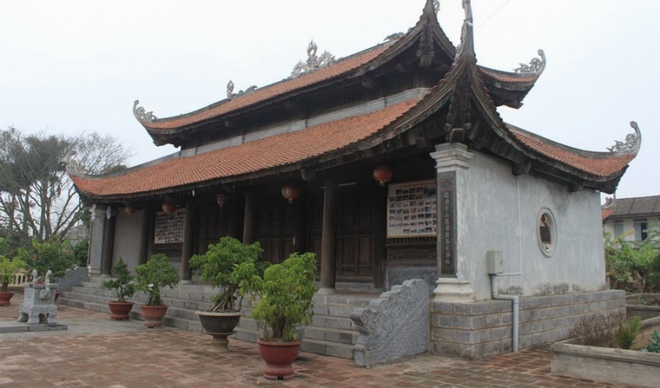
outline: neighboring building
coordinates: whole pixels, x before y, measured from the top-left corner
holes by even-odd
[[[502,121],[496,108],[503,105],[518,108],[545,68],[544,54],[510,73],[478,66],[474,49],[471,4],[465,0],[466,19],[458,48],[451,43],[438,23],[434,1],[428,0],[418,22],[406,33],[338,61],[326,53],[316,56],[316,46],[309,45],[307,62],[298,65],[289,79],[236,94],[230,82],[226,99],[192,112],[169,118],[158,118],[135,103],[134,114],[157,145],[170,144],[182,148],[178,154],[110,175],[88,176],[69,172],[83,200],[94,207],[91,237],[91,271],[109,276],[114,261],[121,257],[133,267],[160,251],[179,264],[183,279],[193,279],[187,260],[223,235],[235,236],[246,242],[261,241],[265,258],[277,263],[294,251],[314,251],[320,260],[319,285],[326,292],[341,288],[387,290],[407,279],[423,278],[436,290],[430,350],[443,354],[477,356],[511,349],[511,317],[492,299],[487,257],[503,257],[498,292],[519,295],[537,308],[556,309],[553,322],[531,323],[532,315],[521,317],[521,348],[565,337],[575,320],[598,300],[600,308],[620,308],[623,299],[598,292],[606,288],[599,192],[613,193],[628,165],[640,149],[641,135],[633,122],[635,132],[606,152],[590,152],[567,147]],[[444,316],[476,301],[481,307],[447,321]],[[594,292],[589,298],[573,297],[576,292]],[[486,319],[483,314],[491,310],[500,315]],[[565,298],[551,298],[555,294],[570,295]],[[500,334],[490,330],[498,325]]]
[[[657,228],[660,223],[660,196],[650,196],[646,197],[639,197],[615,199],[616,198],[608,198],[602,208],[602,218],[604,231],[614,238],[621,236],[625,241],[643,241],[648,235],[648,230],[653,227]]]

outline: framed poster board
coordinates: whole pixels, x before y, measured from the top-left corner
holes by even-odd
[[[388,221],[387,225],[387,238],[401,238],[412,237],[433,236],[437,236],[437,189],[435,180],[420,181],[392,184],[388,186],[387,216]]]
[[[185,209],[178,209],[174,212],[169,214],[164,212],[159,212],[156,214],[154,231],[154,244],[169,244],[182,243],[183,241],[185,214]]]

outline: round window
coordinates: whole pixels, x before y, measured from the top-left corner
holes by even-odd
[[[550,210],[544,207],[539,213],[537,220],[537,239],[542,252],[545,256],[550,257],[554,251],[556,244],[557,237],[556,224],[554,216]]]

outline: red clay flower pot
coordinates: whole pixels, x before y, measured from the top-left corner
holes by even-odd
[[[111,319],[116,320],[129,320],[129,314],[135,302],[129,302],[109,301],[108,303],[111,314]]]
[[[260,352],[266,364],[264,371],[264,378],[274,380],[287,380],[293,378],[293,363],[298,354],[300,346],[300,342],[271,342],[260,339],[258,341]]]
[[[13,292],[0,292],[0,306],[6,306],[10,305],[10,301],[14,294]]]
[[[162,326],[162,319],[165,315],[168,307],[167,305],[155,306],[145,305],[141,305],[141,314],[144,320],[144,326],[148,328],[152,328]]]

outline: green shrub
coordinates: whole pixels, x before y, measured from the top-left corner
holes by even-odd
[[[642,320],[640,316],[632,316],[627,322],[623,322],[618,328],[616,336],[619,347],[623,349],[631,349],[631,348],[640,329]]]
[[[180,279],[178,271],[169,261],[168,257],[163,254],[156,254],[151,256],[147,262],[136,267],[136,279],[137,283],[136,288],[148,295],[147,305],[156,306],[164,305],[161,298],[161,288],[166,287],[171,288],[178,283]]]
[[[237,304],[238,297],[244,295],[241,291],[241,285],[256,275],[260,275],[263,271],[259,260],[262,250],[258,241],[252,244],[245,244],[234,238],[226,236],[221,238],[218,243],[209,245],[207,252],[201,255],[194,255],[190,260],[190,267],[195,268],[203,281],[209,282],[212,286],[220,288],[219,293],[211,298],[214,303],[208,310],[213,312],[224,311],[240,311],[240,300]]]
[[[646,352],[660,353],[660,331],[654,331],[651,342],[644,348],[642,350]]]
[[[44,276],[48,270],[52,271],[53,280],[63,277],[67,269],[75,267],[76,261],[73,254],[73,250],[69,241],[55,237],[41,243],[34,239],[30,248],[19,248],[18,257],[25,261],[30,270],[36,269],[40,277]]]
[[[135,293],[136,289],[133,283],[133,277],[130,273],[127,266],[120,257],[113,269],[114,279],[102,281],[102,287],[106,289],[115,290],[117,298],[117,302],[126,302],[126,298],[132,297]]]

